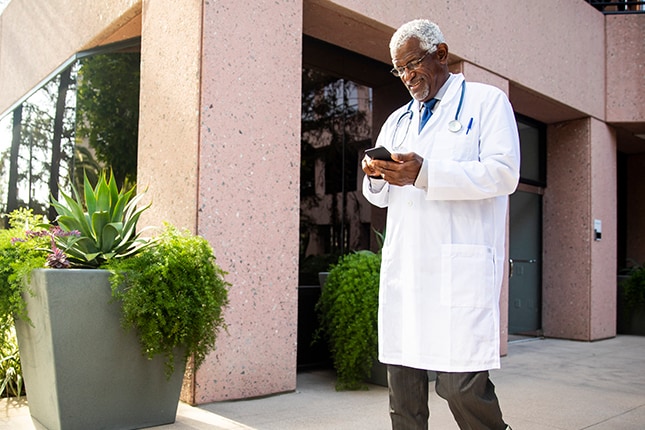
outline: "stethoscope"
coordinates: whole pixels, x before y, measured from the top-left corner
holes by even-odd
[[[392,149],[395,150],[401,147],[406,138],[412,121],[413,113],[411,109],[414,100],[411,100],[408,105],[406,111],[398,118],[394,132]],[[461,85],[461,93],[454,119],[448,123],[448,130],[451,132],[456,133],[460,131],[463,127],[459,120],[459,117],[462,109],[465,91],[465,79]],[[403,127],[402,124],[403,121],[407,121],[404,133],[403,133],[400,141],[397,141],[397,135]]]

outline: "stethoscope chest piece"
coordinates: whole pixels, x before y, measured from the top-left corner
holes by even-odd
[[[453,120],[448,123],[448,128],[450,132],[456,133],[460,131],[462,127],[461,123],[457,120]]]
[[[458,119],[462,108],[464,98],[465,88],[465,79],[461,84],[461,92],[459,102],[455,116],[453,120],[448,123],[448,127],[449,131],[455,133],[459,132],[462,128],[462,126]]]

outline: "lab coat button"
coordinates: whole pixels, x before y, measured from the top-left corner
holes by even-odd
[[[409,207],[413,206],[413,202],[412,201],[408,201],[408,206],[411,206]]]

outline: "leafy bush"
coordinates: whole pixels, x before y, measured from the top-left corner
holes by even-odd
[[[0,343],[0,397],[20,397],[24,391],[24,383],[21,366],[19,350],[13,321],[10,321],[10,324],[2,326],[0,336],[2,336]]]
[[[216,265],[212,249],[204,238],[179,231],[168,224],[159,237],[154,239],[140,238],[136,226],[139,216],[149,205],[141,209],[135,208],[142,195],[133,195],[134,187],[128,191],[119,190],[112,176],[109,181],[103,173],[94,189],[85,176],[84,198],[74,190],[75,199],[62,193],[65,204],[52,200],[57,212],[59,227],[47,224],[29,210],[23,209],[10,214],[11,229],[0,231],[0,335],[3,328],[10,327],[14,315],[29,322],[23,297],[32,270],[46,266],[55,268],[84,267],[112,270],[111,280],[114,299],[122,301],[124,327],[133,327],[137,330],[144,354],[151,358],[159,353],[166,358],[166,374],[169,378],[174,370],[174,354],[181,350],[184,360],[193,357],[195,370],[199,367],[207,354],[214,346],[218,329],[225,327],[221,309],[227,304],[227,283],[224,279],[225,272]]]
[[[645,305],[645,266],[636,264],[629,268],[627,273],[629,276],[623,283],[623,291],[625,302],[630,309],[633,309]]]
[[[214,346],[218,330],[225,327],[221,309],[228,303],[227,292],[228,283],[224,279],[225,272],[216,265],[212,249],[204,238],[179,231],[167,223],[162,233],[148,246],[131,258],[109,260],[105,265],[112,273],[110,280],[114,297],[122,302],[124,327],[137,329],[144,354],[150,358],[160,353],[166,357],[166,372],[168,377],[174,370],[174,355],[181,346],[186,358],[193,356],[196,369],[200,366],[208,353]]]
[[[43,222],[42,216],[34,215],[31,209],[22,208],[7,215],[9,223],[9,229],[0,229],[0,382],[0,396],[20,396],[24,386],[17,341],[15,335],[13,316],[29,321],[22,295],[25,290],[26,280],[34,268],[44,267],[47,253],[47,239],[43,237],[34,239],[32,243],[28,243],[12,240],[24,234],[25,229],[39,230],[37,226]]]
[[[320,319],[320,332],[327,337],[338,378],[336,390],[353,390],[366,388],[364,381],[369,377],[373,363],[377,356],[378,335],[377,330],[378,297],[381,254],[368,251],[358,251],[341,257],[331,268],[316,308]]]
[[[48,240],[45,236],[39,237],[35,236],[29,242],[17,240],[14,238],[24,237],[26,230],[32,231],[43,230],[37,226],[43,223],[43,216],[35,215],[31,209],[21,208],[7,215],[9,222],[9,228],[0,230],[0,327],[12,326],[14,316],[27,320],[26,306],[22,296],[28,277],[33,269],[44,267],[48,253]]]

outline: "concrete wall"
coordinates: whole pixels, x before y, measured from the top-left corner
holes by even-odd
[[[606,117],[607,121],[616,123],[637,122],[642,124],[645,114],[645,14],[639,15],[619,15],[607,16],[606,21],[607,46],[606,61],[606,69],[607,101]],[[645,146],[645,139],[641,144]],[[641,130],[645,130],[641,124]]]
[[[368,2],[361,0],[341,0],[335,1],[313,0],[305,2],[304,29],[307,34],[389,63],[389,51],[387,47],[392,32],[402,23],[419,17],[431,19],[439,24],[445,36],[452,55],[515,82],[544,98],[556,100],[584,114],[604,119],[605,105],[604,82],[605,64],[605,45],[604,16],[582,0],[563,2],[556,0],[513,2],[476,2],[465,0],[413,2]]]
[[[288,0],[261,0],[249,4],[236,2],[235,7],[224,7],[218,2],[204,2],[199,173],[198,225],[200,233],[212,243],[232,285],[230,292],[230,306],[226,313],[229,335],[223,336],[213,357],[198,373],[195,402],[251,397],[296,389],[297,296],[298,274],[301,72],[302,34],[302,15],[300,3]]]
[[[105,0],[100,2],[71,0],[52,0],[35,2],[15,0],[10,2],[0,17],[0,114],[7,109],[54,71],[65,61],[77,52],[109,42],[114,42],[141,34],[137,29],[141,11],[142,0]]]
[[[543,328],[545,336],[584,340],[595,340],[615,336],[616,329],[616,155],[614,134],[605,125],[593,119],[588,118],[554,125],[548,129],[547,160],[547,185],[544,196],[543,225],[544,230],[543,301]],[[593,232],[595,219],[602,220],[602,239],[595,242]]]

